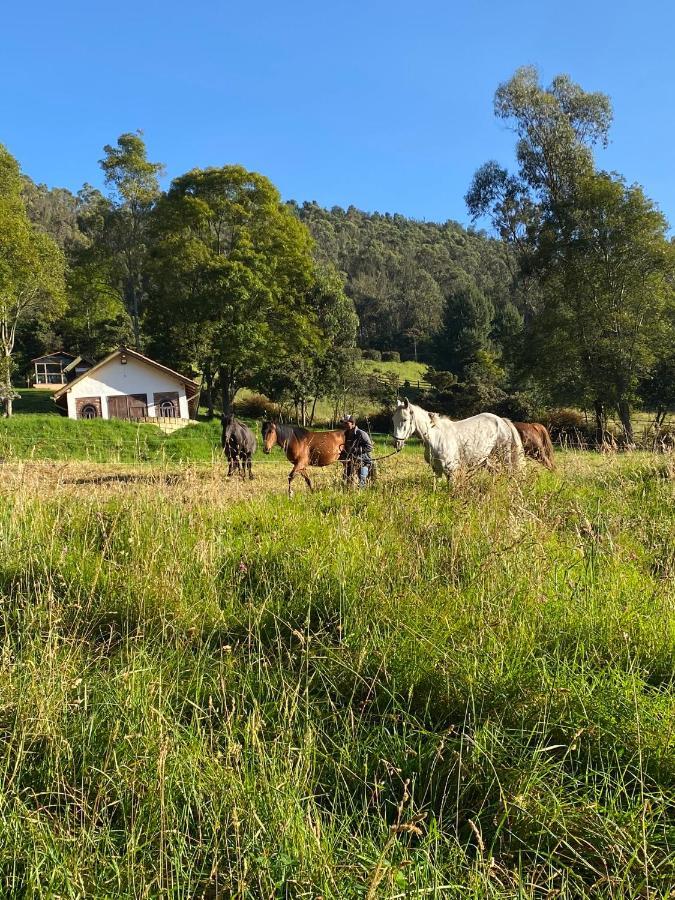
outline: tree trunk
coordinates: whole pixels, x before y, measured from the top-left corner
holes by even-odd
[[[134,336],[134,349],[140,353],[140,334],[139,315],[138,292],[131,277],[127,281],[126,293],[131,314]]]
[[[606,424],[606,418],[604,405],[601,401],[597,400],[594,403],[595,418],[596,424],[595,428],[596,434],[596,442],[600,447],[603,443],[605,438]]]
[[[309,421],[309,425],[310,429],[313,426],[317,401],[317,396],[313,397],[313,402]]]
[[[210,421],[214,416],[213,385],[212,373],[210,363],[205,363],[203,372],[204,388],[204,398],[207,409],[207,416]]]
[[[3,409],[3,417],[8,418],[12,416],[13,410],[13,398],[14,394],[11,381],[12,363],[11,352],[6,347],[1,361],[0,382],[0,396],[2,397]]]
[[[624,436],[627,446],[632,447],[634,446],[634,434],[631,419],[631,409],[630,404],[627,400],[623,399],[619,401],[617,407],[623,430]]]
[[[234,401],[238,390],[234,373],[229,367],[221,367],[219,371],[221,385],[223,412],[228,415],[233,412]]]

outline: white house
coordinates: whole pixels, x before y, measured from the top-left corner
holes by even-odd
[[[196,417],[200,389],[197,383],[137,352],[126,348],[120,348],[54,393],[53,400],[72,419],[110,418],[129,419],[161,423],[187,424],[188,420]]]

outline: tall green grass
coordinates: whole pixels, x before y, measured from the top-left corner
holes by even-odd
[[[3,896],[58,897],[622,897],[667,897],[675,881],[675,623],[673,482],[666,464],[643,457],[607,460],[569,456],[555,475],[538,469],[521,482],[481,475],[453,493],[432,489],[423,466],[366,492],[257,496],[235,504],[171,502],[170,488],[84,501],[64,493],[39,503],[29,491],[0,497],[0,880]]]

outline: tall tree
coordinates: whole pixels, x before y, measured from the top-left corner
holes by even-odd
[[[434,351],[438,366],[443,370],[451,372],[461,381],[466,377],[469,369],[476,361],[478,352],[490,349],[490,334],[494,313],[494,308],[489,300],[472,280],[462,275],[447,299],[443,319],[443,325],[436,338]]]
[[[548,381],[564,367],[595,405],[600,430],[604,427],[604,407],[617,409],[627,442],[632,443],[631,405],[638,396],[638,388],[657,361],[669,330],[670,318],[675,307],[672,278],[675,271],[675,254],[666,237],[667,222],[638,186],[627,186],[622,179],[601,173],[580,180],[570,218],[574,225],[564,245],[564,257],[548,265],[542,281],[544,304],[532,328],[538,351],[532,358],[543,381]]]
[[[110,257],[108,268],[120,291],[132,320],[135,346],[140,350],[141,342],[140,322],[143,301],[145,297],[145,282],[144,273],[148,250],[147,237],[150,213],[160,194],[158,178],[164,169],[163,164],[149,161],[141,131],[134,133],[125,133],[118,138],[116,146],[108,145],[104,147],[105,156],[100,162],[107,183],[113,190],[107,204],[101,203],[99,224],[100,230],[92,245],[91,256],[99,259],[106,254]]]
[[[303,425],[312,424],[317,400],[322,397],[330,398],[335,406],[339,399],[344,399],[345,390],[355,370],[358,353],[356,346],[358,320],[353,303],[345,294],[343,279],[329,266],[319,266],[308,294],[308,304],[319,332],[318,338],[311,347],[289,347],[285,356],[277,358],[274,365],[260,385],[274,399],[290,399],[296,406],[298,420]]]
[[[21,194],[22,183],[17,162],[4,147],[0,144],[0,401],[4,405],[4,416],[11,416],[16,394],[12,387],[13,359],[17,331],[28,324],[56,318],[64,306],[64,261],[62,253],[50,237],[30,221]]]
[[[617,408],[627,440],[631,441],[630,404],[653,350],[669,295],[668,271],[670,266],[664,220],[638,188],[628,188],[620,179],[594,171],[593,146],[606,143],[612,108],[606,95],[585,92],[565,75],[557,76],[548,88],[540,86],[536,69],[521,69],[495,92],[495,113],[516,132],[518,171],[514,176],[492,161],[477,171],[466,199],[473,217],[488,215],[497,231],[517,248],[522,276],[536,278],[540,286],[534,307],[527,311],[525,339],[529,363],[556,396],[594,405],[599,434],[604,430],[606,406]]]
[[[174,180],[167,195],[159,202],[154,216],[148,325],[155,338],[152,350],[160,359],[177,353],[203,371],[218,372],[224,408],[230,408],[240,387],[259,378],[293,347],[311,349],[320,334],[307,297],[313,282],[312,242],[306,228],[297,220],[269,180],[238,165],[192,171]]]

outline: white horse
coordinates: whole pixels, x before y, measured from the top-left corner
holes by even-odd
[[[430,464],[435,475],[448,477],[448,483],[459,469],[471,469],[485,465],[490,461],[499,462],[514,471],[524,467],[525,459],[521,438],[511,421],[490,413],[484,413],[462,420],[455,421],[435,413],[430,413],[418,406],[411,404],[407,398],[399,402],[393,417],[395,446],[400,450],[408,438],[417,433],[423,442],[426,461]]]

